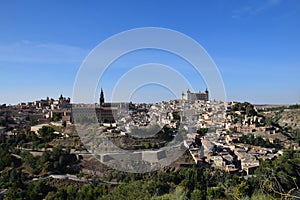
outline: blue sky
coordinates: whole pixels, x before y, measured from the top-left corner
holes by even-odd
[[[168,1],[164,0],[142,1],[138,0],[122,1],[25,1],[3,0],[0,3],[0,68],[1,72],[0,85],[0,103],[15,104],[23,101],[31,101],[49,96],[55,98],[62,94],[66,96],[72,96],[74,82],[81,63],[91,50],[104,40],[113,35],[129,29],[143,27],[160,27],[172,29],[183,33],[191,37],[203,46],[216,64],[223,79],[227,95],[227,100],[247,101],[259,104],[264,103],[281,104],[300,103],[300,1],[294,0],[260,0],[240,1],[236,0],[220,1]],[[128,67],[145,62],[160,62],[175,66],[181,65],[183,61],[178,61],[170,56],[151,51],[145,51],[114,63]],[[152,101],[166,99],[167,95],[162,96],[163,90],[154,85],[139,89],[133,99],[140,101],[150,96]],[[102,83],[105,93],[109,96],[118,70],[107,73],[107,80]],[[204,90],[206,87],[200,77],[199,85],[195,90]],[[179,87],[176,92],[180,93],[184,89]]]

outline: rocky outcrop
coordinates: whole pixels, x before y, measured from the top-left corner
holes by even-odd
[[[278,115],[278,124],[282,127],[291,127],[293,129],[300,129],[300,109],[285,109],[280,113]]]

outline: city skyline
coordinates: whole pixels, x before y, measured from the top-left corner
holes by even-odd
[[[192,38],[202,45],[215,62],[223,79],[228,101],[246,101],[257,104],[292,104],[299,103],[300,97],[299,63],[300,42],[299,38],[300,32],[300,3],[296,1],[264,0],[262,1],[234,1],[207,3],[193,1],[189,3],[185,3],[178,1],[170,2],[149,1],[145,2],[133,1],[129,4],[125,2],[95,2],[88,4],[82,1],[74,2],[68,1],[52,3],[48,2],[28,1],[24,2],[20,1],[2,2],[0,9],[0,24],[2,28],[0,35],[0,45],[1,93],[0,104],[16,104],[21,102],[32,101],[47,97],[57,97],[61,94],[72,97],[73,85],[81,64],[90,51],[101,42],[114,34],[134,28],[145,27],[161,27],[176,30]],[[171,54],[154,50],[136,51],[119,59],[112,63],[111,69],[98,85],[98,89],[94,94],[98,94],[102,85],[108,98],[111,94],[114,84],[126,71],[141,64],[159,62],[173,67],[181,73],[192,82],[194,91],[204,91],[207,86],[202,79],[194,75],[187,62]],[[155,85],[149,87],[141,88],[136,94],[136,99],[153,97],[152,101],[160,101],[169,98],[174,98],[173,94],[165,89]],[[178,86],[175,96],[179,96],[189,88]],[[161,97],[165,91],[167,94]]]

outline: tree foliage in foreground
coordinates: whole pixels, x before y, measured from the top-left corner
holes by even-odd
[[[22,169],[22,165],[18,164],[12,167],[6,163],[3,166],[0,175],[0,188],[8,188],[7,199],[97,199],[102,200],[111,199],[115,200],[122,199],[155,199],[159,200],[170,199],[204,199],[291,199],[296,198],[297,191],[300,184],[300,151],[286,150],[282,156],[272,161],[268,160],[260,162],[260,166],[255,172],[255,176],[245,179],[236,175],[230,175],[229,173],[209,167],[203,167],[195,166],[191,168],[184,168],[177,170],[160,171],[152,174],[133,174],[116,172],[113,178],[119,177],[121,182],[126,181],[127,182],[117,186],[113,186],[97,183],[77,183],[72,181],[47,179],[30,182],[25,181],[29,179]],[[33,169],[42,169],[35,172],[38,173],[46,167],[48,169],[63,169],[63,166],[67,166],[69,161],[60,156],[69,155],[60,148],[57,148],[52,151],[35,158],[28,155],[22,155],[22,163]],[[0,146],[1,152],[6,152],[10,155],[5,146]],[[58,185],[52,183],[56,181],[65,183]],[[55,168],[54,163],[58,163]]]

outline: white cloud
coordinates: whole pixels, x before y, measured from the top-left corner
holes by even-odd
[[[254,16],[258,15],[267,10],[279,5],[282,1],[283,0],[263,0],[259,1],[250,1],[244,6],[238,9],[234,10],[232,14],[232,18],[241,18]]]
[[[89,51],[75,46],[67,45],[63,44],[41,43],[27,40],[23,40],[18,42],[7,44],[0,44],[0,62],[5,63],[18,63],[41,64],[58,64],[77,63],[81,63]]]

